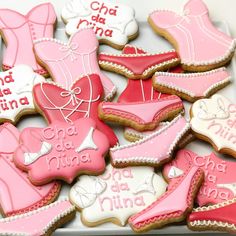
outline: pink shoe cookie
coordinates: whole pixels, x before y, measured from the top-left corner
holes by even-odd
[[[92,119],[86,118],[81,118],[71,124],[56,121],[46,128],[25,128],[20,135],[20,139],[21,145],[16,149],[15,154],[14,161],[18,167],[28,172],[29,178],[35,185],[41,185],[49,182],[55,179],[61,179],[69,183],[73,181],[75,177],[83,173],[96,174],[101,174],[105,168],[105,163],[104,158],[109,148],[109,143],[107,138],[103,133],[96,129],[95,123]]]
[[[8,123],[6,123],[0,126],[0,197],[0,207],[2,215],[9,216],[26,213],[33,210],[37,209],[46,205],[53,201],[58,195],[60,191],[60,182],[53,182],[49,184],[43,186],[37,187],[31,184],[27,177],[27,174],[23,172],[14,165],[13,160],[13,155],[15,150],[19,145],[19,132],[16,127]]]
[[[226,85],[230,83],[230,76],[226,69],[227,68],[221,68],[213,70],[207,72],[195,73],[190,73],[180,74],[164,72],[158,72],[154,75],[153,80],[153,84],[154,88],[163,93],[175,94],[188,101],[193,102],[201,98],[209,97],[210,96],[226,86]]]
[[[40,66],[37,62],[33,50],[33,41],[40,38],[45,37],[53,37],[54,25],[56,22],[56,14],[53,7],[51,3],[44,3],[46,4],[41,4],[35,7],[28,12],[26,16],[19,13],[9,9],[0,9],[0,30],[6,44],[6,50],[3,56],[3,70],[8,70],[15,66],[15,65],[24,64],[28,65],[33,68],[34,71],[42,75],[48,75],[47,71]]]
[[[19,235],[42,236],[48,236],[52,234],[55,230],[64,224],[68,222],[74,218],[76,213],[75,208],[68,200],[59,200],[49,205],[30,212],[28,213],[3,219],[0,220],[0,236],[6,236],[4,235],[13,236]]]
[[[188,213],[192,211],[195,196],[200,186],[203,179],[203,172],[200,168],[193,166],[189,165],[188,170],[181,176],[174,181],[169,184],[167,192],[160,198],[145,209],[139,213],[133,216],[129,219],[129,223],[133,230],[140,233],[156,228],[161,228],[166,225],[171,223],[183,221],[186,217]]]
[[[173,117],[177,114],[183,111],[184,108],[181,99],[178,97],[173,95],[156,100],[151,100],[144,102],[126,103],[104,102],[100,103],[98,110],[99,118],[105,121],[109,121],[133,128],[140,131],[149,130],[154,130],[161,121],[169,119]]]
[[[92,74],[83,77],[75,81],[68,90],[60,87],[56,84],[48,82],[42,83],[35,86],[33,92],[35,102],[44,115],[50,124],[51,123],[56,120],[64,122],[71,123],[79,118],[88,117],[93,119],[96,123],[99,130],[100,130],[108,137],[111,147],[117,144],[118,140],[112,129],[101,121],[99,120],[97,111],[99,103],[103,95],[103,88],[100,79],[98,75]]]
[[[173,120],[165,127],[155,132],[141,140],[127,145],[122,146],[118,146],[110,149],[110,154],[112,165],[116,167],[121,167],[133,165],[144,165],[159,166],[166,162],[170,159],[180,140],[188,133],[189,129],[189,125],[183,117],[180,115]]]
[[[114,95],[116,91],[115,87],[108,77],[105,76],[100,70],[97,60],[97,52],[99,44],[94,33],[92,29],[83,29],[78,31],[74,34],[70,38],[68,43],[64,43],[58,40],[50,38],[44,38],[34,42],[34,49],[37,58],[41,64],[47,68],[54,81],[61,85],[67,89],[71,87],[75,80],[84,75],[90,74],[94,73],[99,75],[101,79],[104,88],[105,94],[105,99],[107,100],[111,99]]]
[[[175,46],[179,53],[184,70],[193,71],[204,71],[214,69],[224,65],[233,57],[236,45],[236,40],[235,40],[219,30],[214,26],[209,18],[209,15],[207,7],[202,0],[189,0],[184,7],[182,16],[176,13],[168,10],[158,10],[151,13],[148,20],[151,26],[157,33],[166,38]]]
[[[210,155],[205,156],[201,156],[189,150],[180,150],[177,154],[175,159],[170,163],[169,163],[164,166],[163,173],[165,177],[169,182],[175,179],[184,174],[188,166],[189,161],[194,165],[201,168],[205,173],[205,179],[201,188],[200,189],[196,199],[197,203],[201,206],[223,202],[230,199],[236,197],[236,185],[234,173],[235,173],[236,164],[233,162],[227,161],[220,158],[212,152]]]

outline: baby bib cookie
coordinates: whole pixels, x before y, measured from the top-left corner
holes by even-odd
[[[49,73],[37,63],[33,50],[33,41],[45,37],[53,38],[54,27],[56,20],[56,14],[54,10],[53,5],[49,3],[45,3],[36,6],[32,9],[25,15],[23,15],[13,10],[7,9],[0,9],[0,31],[6,45],[6,50],[3,55],[3,70],[8,70],[17,65],[21,64],[25,64],[31,66],[36,73],[46,76]]]
[[[171,162],[165,165],[163,171],[164,177],[170,181],[173,179],[175,179],[184,174],[188,165],[188,162],[192,162],[196,166],[201,168],[204,172],[205,176],[204,181],[198,193],[196,198],[196,202],[201,206],[220,203],[231,199],[236,197],[235,179],[235,170],[236,166],[235,162],[225,160],[219,157],[213,152],[208,155],[203,156],[188,150],[183,150],[178,151],[175,159]]]
[[[37,59],[39,63],[47,69],[50,75],[55,82],[67,89],[69,89],[76,80],[81,77],[88,74],[98,74],[102,82],[105,94],[105,100],[110,100],[114,96],[116,92],[116,88],[110,79],[106,75],[102,73],[99,67],[97,57],[97,51],[99,46],[98,41],[95,34],[91,28],[85,28],[77,31],[72,35],[67,43],[51,38],[42,38],[34,42],[34,50]]]
[[[105,168],[105,164],[104,157],[108,151],[109,147],[109,143],[107,137],[100,131],[96,129],[95,122],[89,118],[81,118],[71,124],[55,121],[52,124],[45,128],[25,128],[20,135],[20,146],[15,150],[14,161],[17,166],[27,172],[32,183],[36,185],[42,185],[56,179],[60,179],[66,181],[67,183],[71,183],[77,175],[84,173],[97,175],[102,173]]]
[[[107,222],[111,222],[123,226],[126,224],[129,217],[143,209],[162,195],[166,190],[167,185],[160,174],[154,173],[154,168],[150,167],[129,167],[122,169],[116,169],[109,164],[104,174],[96,177],[88,176],[82,175],[84,176],[79,177],[78,182],[70,189],[70,200],[81,212],[81,219],[84,224],[88,226],[95,226]]]
[[[198,138],[206,141],[212,144],[212,145],[217,152],[224,153],[228,154],[236,158],[236,150],[235,143],[236,145],[235,124],[235,105],[222,95],[215,94],[211,98],[207,99],[202,99],[197,101],[192,105],[190,113],[191,119],[190,124],[191,128],[194,133]]]
[[[126,5],[121,4],[117,3],[112,3],[107,0],[98,1],[94,0],[69,0],[66,4],[62,11],[62,18],[66,25],[66,33],[70,35],[74,33],[79,29],[90,27],[93,29],[97,37],[101,43],[105,43],[117,49],[123,48],[126,43],[130,40],[134,39],[138,34],[138,25],[135,18],[135,14],[134,9]]]
[[[46,80],[41,76],[33,71],[32,68],[26,65],[19,65],[5,72],[0,72],[0,123],[7,121],[15,124],[22,116],[27,114],[36,113],[36,109],[33,101],[33,97],[32,93],[34,85],[35,85]]]
[[[155,32],[164,37],[175,47],[179,54],[181,61],[184,70],[196,72],[197,71],[204,71],[214,69],[222,66],[228,63],[231,59],[233,57],[236,45],[236,40],[216,28],[210,20],[208,9],[202,0],[190,0],[185,4],[182,15],[168,10],[156,10],[149,15],[148,21]]]
[[[180,97],[190,102],[193,102],[197,100],[202,98],[206,98],[212,95],[230,83],[231,76],[224,67],[206,72],[192,73],[183,73],[185,74],[178,73],[160,72],[156,72],[153,78],[153,87],[160,92],[178,95]]]
[[[21,235],[40,236],[50,236],[58,228],[70,221],[74,218],[76,213],[75,208],[67,199],[62,199],[64,200],[59,200],[49,205],[30,212],[28,213],[15,216],[3,219],[0,219],[0,236],[4,236],[6,235],[10,236]]]
[[[29,180],[27,174],[16,167],[13,162],[13,155],[15,150],[19,145],[19,139],[20,133],[17,128],[9,123],[5,123],[0,126],[0,197],[0,204],[1,214],[7,217],[15,215],[22,214],[35,210],[48,204],[54,201],[57,197],[60,191],[61,184],[55,181],[49,184],[42,186],[38,187],[33,185]]]

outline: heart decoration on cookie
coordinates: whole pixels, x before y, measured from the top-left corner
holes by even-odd
[[[117,169],[108,164],[105,174],[95,177],[85,175],[80,177],[77,183],[70,189],[70,199],[81,211],[82,220],[87,226],[96,225],[109,221],[124,226],[130,216],[140,211],[160,197],[166,190],[167,185],[161,175],[154,173],[154,168],[150,167],[129,167],[121,169]]]
[[[128,41],[136,37],[138,33],[138,25],[135,19],[135,14],[134,9],[126,5],[114,3],[106,0],[99,1],[93,0],[69,0],[66,4],[62,11],[62,18],[66,25],[66,33],[70,35],[74,33],[79,29],[88,27],[92,27],[97,37],[101,43],[105,43],[110,45],[118,49],[122,48]]]
[[[0,122],[8,121],[15,124],[22,115],[32,113],[36,113],[35,106],[33,100],[32,92],[34,85],[35,85],[46,80],[41,76],[33,71],[32,68],[26,65],[18,65],[12,69],[5,72],[0,72]]]
[[[83,77],[75,81],[72,85],[69,90],[59,86],[55,83],[47,82],[42,83],[35,86],[33,92],[35,102],[39,108],[43,113],[49,123],[51,123],[56,120],[71,123],[76,120],[80,118],[87,117],[91,118],[96,121],[98,129],[105,133],[109,139],[111,147],[112,146],[116,145],[118,141],[112,129],[104,123],[98,119],[97,109],[103,95],[103,88],[99,76],[94,74],[92,74]]]
[[[203,99],[199,100],[192,105],[191,110],[191,120],[190,122],[192,130],[197,137],[206,141],[212,144],[215,150],[219,152],[228,154],[236,158],[236,142],[235,127],[236,129],[235,121],[236,105],[230,102],[228,99],[221,95],[216,94],[209,99]]]
[[[109,142],[106,136],[96,128],[95,122],[89,118],[81,118],[71,124],[63,122],[56,121],[45,128],[25,128],[20,135],[20,141],[21,145],[16,149],[14,161],[18,167],[28,172],[29,177],[32,182],[37,185],[44,184],[56,179],[61,179],[70,184],[76,176],[82,173],[99,174],[103,172],[105,168],[105,164],[104,157],[109,148]]]

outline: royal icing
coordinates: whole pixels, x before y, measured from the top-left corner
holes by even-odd
[[[196,199],[197,203],[201,206],[219,203],[236,197],[236,184],[234,174],[236,166],[235,162],[230,162],[222,159],[218,157],[213,153],[209,155],[205,156],[201,156],[191,151],[187,150],[180,150],[177,154],[175,160],[165,165],[163,172],[164,174],[170,181],[181,175],[185,172],[189,162],[194,163],[192,164],[200,168],[204,171],[205,175],[204,181],[199,191]]]
[[[43,65],[47,67],[50,74],[54,80],[56,82],[61,85],[67,89],[69,89],[76,79],[84,75],[90,74],[94,73],[99,75],[103,85],[105,93],[105,99],[111,99],[115,93],[116,89],[110,79],[101,72],[97,60],[97,52],[99,44],[94,33],[92,29],[83,29],[78,31],[70,37],[68,43],[64,43],[56,39],[46,38],[40,39],[34,42],[34,50],[38,58],[39,58]]]
[[[153,78],[153,85],[156,89],[165,91],[169,93],[176,94],[176,93],[187,100],[191,100],[206,97],[214,93],[225,86],[230,82],[230,76],[226,69],[227,68],[221,68],[213,70],[207,72],[195,73],[187,73],[183,74],[177,73],[157,72]]]
[[[134,10],[130,7],[122,4],[112,3],[106,0],[101,1],[93,0],[69,0],[66,4],[62,11],[62,17],[66,24],[66,32],[70,35],[74,33],[79,29],[87,27],[91,27],[94,31],[97,37],[101,42],[114,44],[120,47],[124,46],[127,42],[137,34],[138,30],[138,25],[135,19],[135,14]]]
[[[152,129],[156,127],[161,120],[167,119],[169,113],[177,112],[183,110],[183,104],[180,98],[174,95],[155,100],[150,100],[145,102],[127,103],[103,102],[99,105],[99,117],[104,120],[116,122],[120,124],[129,126],[139,130]],[[147,111],[149,112],[142,112]]]
[[[209,18],[209,15],[207,7],[201,0],[189,0],[184,7],[183,12],[181,15],[168,10],[158,10],[151,13],[149,17],[149,21],[154,29],[158,28],[157,32],[164,35],[169,35],[169,37],[174,38],[175,44],[177,45],[182,64],[186,66],[184,69],[193,70],[199,69],[201,67],[211,66],[212,69],[217,68],[219,64],[224,65],[232,56],[236,45],[236,41],[215,27]]]
[[[110,221],[110,219],[114,218],[118,220],[122,226],[125,225],[130,216],[142,210],[162,195],[166,190],[167,185],[160,174],[154,173],[154,169],[151,167],[129,167],[121,169],[116,169],[109,164],[105,173],[97,177],[85,176],[81,176],[76,184],[72,188],[70,191],[70,199],[81,211],[81,216],[84,222],[88,222],[90,224],[95,224],[101,221]]]
[[[192,210],[194,211],[189,215],[188,220],[188,227],[193,230],[210,230],[225,231],[231,233],[236,233],[236,221],[235,217],[236,203],[236,198],[217,204],[208,206],[209,207],[200,207]]]
[[[13,162],[13,156],[14,150],[18,147],[19,143],[19,132],[14,126],[9,123],[5,123],[0,126],[0,197],[0,204],[2,212],[5,216],[10,216],[25,213],[43,206],[54,200],[57,196],[60,190],[60,185],[57,181],[43,186],[37,187],[31,184],[27,177],[27,174],[22,171],[15,166]]]
[[[141,140],[135,142],[127,145],[119,146],[110,149],[110,155],[112,162],[114,166],[133,165],[131,164],[142,165],[147,164],[156,166],[161,164],[166,161],[171,157],[173,152],[176,148],[178,143],[189,130],[189,125],[183,117],[180,115],[173,120],[165,127],[155,132]]]
[[[54,83],[46,82],[39,84],[34,87],[33,92],[35,102],[44,114],[49,123],[51,123],[55,120],[71,123],[79,118],[89,117],[96,121],[97,126],[109,139],[111,147],[112,146],[116,145],[118,141],[112,129],[108,126],[98,119],[98,115],[97,111],[99,103],[102,99],[103,91],[102,85],[100,79],[98,75],[92,74],[83,77],[75,81],[68,90],[61,87]]]
[[[99,54],[99,64],[103,69],[108,71],[117,72],[131,79],[140,79],[149,78],[157,71],[166,70],[179,64],[180,60],[178,55],[175,50],[170,50],[172,51],[161,52],[154,54],[149,53],[137,54],[117,54],[103,53],[103,52]]]
[[[235,152],[236,151],[235,146],[236,141],[235,128],[235,104],[232,104],[228,99],[221,95],[216,94],[209,99],[201,99],[194,103],[191,109],[191,115],[192,117],[190,122],[191,128],[196,134],[199,138],[203,138],[208,141],[214,143],[215,150],[222,152],[226,152],[236,157]]]
[[[105,169],[105,164],[104,157],[109,147],[109,143],[107,138],[103,133],[96,129],[95,123],[92,119],[86,118],[82,118],[70,124],[64,122],[54,121],[52,124],[45,128],[25,128],[20,135],[20,141],[21,145],[16,149],[14,161],[21,168],[28,172],[29,177],[32,182],[36,184],[41,184],[49,182],[54,179],[61,179],[69,183],[71,183],[76,176],[82,173],[99,174]]]
[[[35,107],[33,102],[33,98],[32,94],[33,86],[45,80],[44,78],[33,71],[32,68],[26,65],[19,65],[5,72],[0,72],[0,121],[8,121],[14,123],[16,123],[19,118],[25,113],[30,112],[36,112]]]
[[[3,219],[0,220],[0,235],[5,236],[5,235],[12,236],[37,236],[41,235],[44,236],[48,235],[51,230],[58,228],[70,220],[75,216],[75,207],[71,205],[71,203],[66,199],[64,200],[59,200],[49,205],[30,212],[28,213],[15,216]]]
[[[148,229],[147,227],[151,229],[152,227],[157,226],[154,228],[160,228],[169,223],[176,222],[180,219],[184,220],[186,216],[186,211],[193,206],[194,199],[196,190],[201,182],[202,176],[203,178],[203,173],[200,168],[193,166],[189,166],[187,172],[176,180],[175,183],[170,184],[166,193],[164,194],[157,200],[149,206],[129,219],[129,223],[135,232],[142,232],[142,228]]]
[[[6,42],[6,50],[3,55],[3,69],[6,70],[10,69],[16,65],[23,64],[29,65],[36,72],[43,75],[47,75],[47,71],[40,66],[35,59],[35,55],[33,51],[33,40],[35,40],[44,37],[53,37],[54,25],[56,21],[56,14],[53,7],[51,3],[45,3],[36,6],[32,9],[25,15],[23,15],[15,11],[8,9],[0,9],[0,29],[3,35]]]

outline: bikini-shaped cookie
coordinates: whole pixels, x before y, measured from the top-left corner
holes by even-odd
[[[184,221],[188,213],[192,211],[195,196],[202,182],[204,175],[202,170],[198,167],[194,166],[189,163],[188,167],[185,173],[179,177],[169,183],[167,191],[157,200],[149,206],[129,219],[129,223],[132,229],[136,232],[145,232],[149,230],[157,228],[161,228],[166,225],[172,223]]]
[[[41,236],[48,236],[52,234],[56,229],[60,227],[74,218],[76,213],[75,208],[69,201],[70,200],[64,199],[66,200],[59,200],[49,205],[30,212],[25,214],[14,216],[0,220],[0,236],[6,236],[4,235],[13,236],[20,235]]]
[[[96,122],[98,129],[102,131],[108,138],[111,146],[116,145],[118,141],[116,136],[113,131],[110,127],[99,120],[97,112],[98,106],[102,98],[103,94],[103,88],[100,79],[98,75],[92,74],[80,78],[74,82],[68,90],[54,83],[50,82],[46,82],[36,85],[33,90],[34,100],[37,106],[41,111],[46,118],[49,123],[51,123],[55,120],[64,122],[71,123],[79,118],[88,117],[92,118]]]
[[[228,154],[236,158],[236,143],[235,126],[234,122],[236,109],[235,108],[235,104],[231,103],[228,99],[221,95],[215,94],[211,98],[207,99],[202,99],[197,101],[192,105],[190,113],[191,119],[190,124],[193,132],[195,136],[212,144],[215,150],[221,153]]]
[[[101,79],[104,89],[105,95],[105,99],[107,100],[111,99],[114,95],[116,91],[115,87],[109,78],[101,72],[97,61],[98,39],[97,41],[96,36],[91,28],[87,29],[83,29],[79,30],[74,34],[72,35],[67,43],[62,42],[56,39],[48,38],[43,38],[38,40],[34,42],[34,50],[39,63],[43,65],[49,72],[54,81],[61,85],[67,89],[73,84],[75,80],[84,75],[90,74],[94,73],[99,75]]]
[[[230,83],[230,76],[226,69],[227,68],[221,68],[213,70],[207,72],[191,73],[180,74],[164,72],[157,72],[153,77],[153,87],[159,91],[164,93],[175,94],[188,101],[193,102],[201,98],[209,97],[210,96],[226,86],[226,85]]]
[[[27,179],[27,174],[22,171],[15,166],[13,162],[13,155],[15,150],[19,144],[19,136],[20,134],[16,127],[8,123],[6,123],[0,126],[0,197],[0,204],[1,214],[7,217],[20,214],[26,213],[33,210],[37,209],[46,205],[53,201],[58,195],[60,191],[60,182],[53,182],[49,184],[39,187],[32,185],[28,178]]]
[[[141,131],[148,130],[152,130],[156,128],[161,121],[169,119],[179,113],[183,111],[184,107],[182,102],[180,98],[174,95],[154,100],[151,100],[144,102],[118,103],[114,102],[103,102],[99,104],[98,112],[99,118],[105,121],[109,121],[126,126],[131,127],[137,130]]]
[[[234,162],[225,160],[219,157],[215,154],[213,152],[209,155],[199,155],[189,150],[180,150],[176,155],[175,159],[171,162],[165,165],[163,171],[164,177],[170,181],[184,174],[188,166],[188,163],[191,162],[196,166],[201,168],[204,171],[205,175],[204,181],[200,189],[196,198],[196,202],[201,206],[223,202],[231,199],[236,197],[236,190],[235,171],[236,165]]]
[[[125,76],[130,79],[145,79],[149,78],[157,71],[164,71],[176,66],[180,63],[180,59],[177,53],[173,50],[169,51],[153,54],[149,53],[137,54],[121,54],[99,53],[99,64],[102,69],[117,73]]]
[[[14,159],[15,164],[21,169],[28,172],[30,181],[36,185],[41,185],[56,179],[60,179],[70,183],[74,180],[75,177],[83,173],[96,174],[94,175],[101,174],[105,169],[105,162],[104,157],[108,151],[109,147],[109,142],[106,136],[96,128],[95,122],[89,118],[81,118],[71,124],[55,121],[46,128],[25,128],[20,135],[20,146],[15,150]]]
[[[187,134],[189,130],[189,125],[183,117],[180,115],[163,128],[136,142],[129,144],[115,147],[110,149],[110,156],[112,165],[116,167],[122,167],[134,165],[145,165],[158,166],[162,165],[170,159],[178,144]]]
[[[61,15],[63,20],[66,24],[66,33],[70,35],[74,33],[79,29],[87,27],[92,27],[97,37],[101,43],[105,43],[119,49],[123,48],[126,43],[130,40],[134,39],[138,34],[138,25],[135,19],[135,14],[134,9],[126,5],[118,3],[112,3],[107,0],[98,1],[94,0],[68,0],[68,1],[62,10],[62,14]]]
[[[179,54],[184,70],[195,71],[204,71],[214,69],[224,65],[233,57],[236,45],[236,40],[235,40],[216,28],[209,19],[209,15],[207,7],[202,0],[189,0],[184,7],[182,16],[176,13],[168,10],[158,10],[151,13],[148,20],[152,28],[159,34],[164,37],[174,45]]]
[[[130,167],[119,169],[114,168],[109,164],[106,169],[105,173],[97,177],[87,176],[84,175],[79,178],[77,183],[71,188],[69,196],[70,196],[70,200],[81,212],[81,221],[88,226],[93,226],[108,222],[112,222],[119,225],[124,226],[130,216],[140,211],[149,205],[162,195],[166,190],[167,185],[160,173],[154,173],[154,168],[150,167]]]
[[[25,15],[23,15],[15,11],[8,9],[0,9],[0,30],[6,45],[6,50],[3,55],[3,70],[8,70],[15,66],[20,64],[24,64],[28,65],[33,68],[34,71],[42,75],[48,75],[48,72],[39,65],[36,60],[33,50],[33,41],[40,38],[45,37],[53,37],[54,27],[55,22],[56,24],[56,14],[53,7],[51,3],[45,3],[36,6],[32,9]]]
[[[235,234],[236,232],[236,219],[235,215],[236,207],[236,198],[217,204],[208,206],[209,207],[201,207],[194,209],[193,210],[193,211],[189,216],[187,220],[189,230],[190,229],[196,231],[207,231],[207,230],[211,231],[213,230],[223,232],[227,232],[231,234]]]
[[[19,65],[9,70],[4,72],[0,72],[0,122],[4,122],[7,121],[15,124],[22,116],[27,114],[36,113],[36,109],[33,100],[32,92],[34,85],[35,85],[46,80],[41,76],[33,71],[32,68],[26,65]]]

